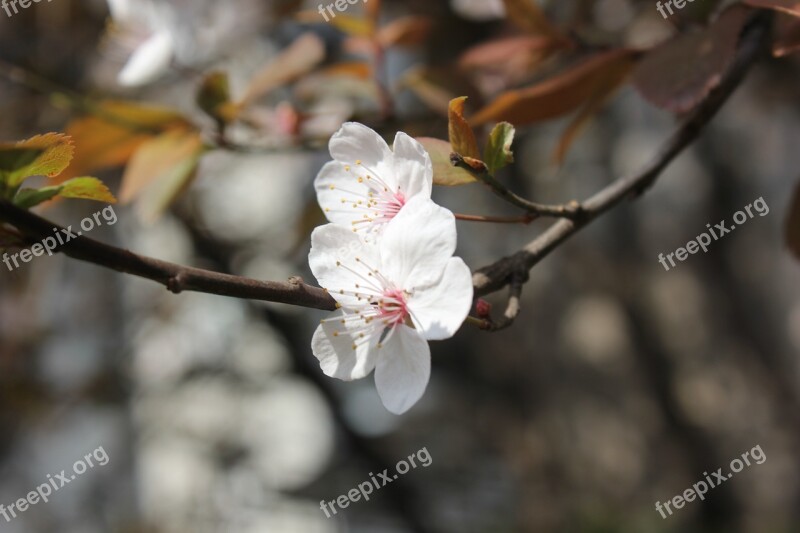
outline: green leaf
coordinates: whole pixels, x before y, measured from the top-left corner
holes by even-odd
[[[514,161],[514,157],[511,148],[515,134],[515,130],[514,126],[507,122],[501,122],[496,125],[489,137],[485,151],[484,162],[492,175]]]
[[[58,195],[65,198],[70,198],[87,199],[115,204],[117,200],[104,183],[95,177],[81,177],[71,179],[61,184],[61,190]]]
[[[450,160],[450,155],[453,151],[449,142],[438,139],[425,137],[415,139],[421,143],[429,154],[433,165],[434,175],[434,184],[444,186],[452,186],[468,184],[477,181],[470,173],[463,169],[453,166]]]
[[[28,209],[57,196],[67,198],[86,199],[110,203],[116,203],[116,199],[107,187],[99,179],[92,177],[79,177],[67,181],[59,185],[35,189],[21,189],[14,198],[14,204],[21,208]]]

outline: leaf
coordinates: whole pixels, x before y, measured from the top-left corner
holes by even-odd
[[[22,208],[27,209],[58,196],[66,198],[86,199],[110,203],[116,203],[116,199],[104,183],[95,177],[82,177],[71,179],[59,185],[35,189],[21,189],[14,198],[14,204]]]
[[[69,166],[74,154],[74,146],[70,137],[63,134],[50,133],[38,136],[13,144],[0,144],[0,180],[8,188],[13,189],[20,185],[27,177],[41,175],[51,178],[57,176]]]
[[[166,179],[174,173],[176,168],[182,165],[186,160],[194,157],[203,150],[203,143],[200,134],[193,131],[177,130],[165,133],[142,144],[131,159],[123,175],[120,193],[120,199],[122,203],[128,203],[139,195],[146,187],[159,180]]]
[[[514,161],[514,157],[511,148],[515,134],[515,128],[509,122],[501,122],[495,126],[489,137],[484,156],[484,161],[489,170],[489,173],[493,175],[498,171]]]
[[[204,152],[202,148],[188,156],[178,163],[158,180],[154,182],[141,193],[136,203],[136,212],[141,219],[146,222],[153,222],[190,186],[196,176],[199,162]]]
[[[799,260],[800,258],[800,184],[796,189],[791,203],[786,223],[786,245]]]
[[[430,18],[422,16],[407,16],[395,20],[380,29],[377,35],[378,42],[385,48],[393,46],[413,46],[421,44],[425,42],[430,34],[432,29],[432,22]]]
[[[479,159],[480,155],[476,138],[472,129],[463,114],[464,110],[464,105],[467,98],[462,96],[454,99],[450,101],[448,114],[449,118],[449,137],[452,150],[463,156]]]
[[[196,101],[199,107],[210,116],[219,122],[224,124],[228,121],[223,110],[224,106],[230,102],[230,92],[228,76],[224,73],[220,72],[214,72],[205,77],[197,94]]]
[[[94,177],[81,177],[68,180],[60,185],[59,196],[66,198],[87,199],[115,204],[117,201],[106,185],[100,180]]]
[[[635,52],[628,49],[616,49],[595,55],[562,73],[531,87],[505,92],[474,116],[470,121],[477,126],[492,121],[507,121],[519,126],[555,118],[576,110],[594,94],[598,81],[604,79],[604,69],[616,68],[620,63],[625,64],[634,62]]]
[[[771,9],[791,15],[796,17],[800,17],[800,0],[743,0],[743,3],[756,8],[764,8]]]
[[[285,49],[252,79],[242,99],[237,105],[240,110],[275,89],[291,82],[310,71],[325,59],[325,46],[321,39],[312,33],[304,33]]]
[[[655,106],[677,113],[683,113],[692,109],[706,97],[720,82],[724,73],[734,60],[740,34],[752,10],[738,4],[724,11],[717,20],[705,29],[682,34],[664,43],[646,55],[635,70],[633,82],[641,94]]]
[[[468,184],[476,181],[474,177],[467,171],[458,167],[454,167],[450,161],[450,155],[453,151],[449,142],[433,138],[423,137],[415,139],[422,144],[431,157],[434,173],[434,184],[442,186],[452,186]]]
[[[179,112],[168,108],[142,105],[134,102],[118,101],[106,101],[96,106],[94,115],[81,118],[71,122],[67,128],[67,133],[75,143],[75,155],[70,166],[58,179],[63,180],[82,175],[102,169],[124,165],[143,142],[171,128],[186,129],[193,127]]]
[[[585,103],[579,112],[572,120],[561,137],[554,153],[554,159],[557,165],[562,164],[569,149],[591,120],[622,85],[626,80],[633,68],[633,62],[620,62],[605,70],[602,77],[597,80],[595,86],[595,91]]]
[[[548,36],[535,36],[523,35],[502,38],[477,45],[467,50],[459,60],[459,67],[473,77],[487,80],[485,84],[496,93],[498,84],[502,89],[524,82],[540,66],[557,51],[564,48],[564,44]]]
[[[503,0],[508,20],[523,29],[538,35],[545,35],[553,37],[560,36],[559,32],[553,27],[544,13],[534,0]]]

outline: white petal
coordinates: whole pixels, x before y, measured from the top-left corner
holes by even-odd
[[[376,173],[392,190],[396,190],[396,184],[391,164],[393,155],[388,145],[378,133],[362,124],[353,122],[349,122],[344,124],[336,134],[330,139],[329,148],[332,157],[339,162],[356,166],[356,161],[361,161],[364,167],[368,168],[372,173]]]
[[[363,294],[379,294],[383,292],[382,287],[375,277],[370,275],[372,269],[380,269],[380,260],[376,244],[365,243],[352,230],[333,224],[328,224],[314,229],[311,236],[312,246],[309,256],[310,269],[321,286],[329,290],[331,296],[344,306],[361,306],[366,303],[365,299],[349,293],[356,292]],[[346,294],[339,292],[344,290]]]
[[[440,280],[434,285],[425,289],[415,291],[408,299],[408,304],[414,324],[423,337],[429,340],[440,340],[452,337],[462,325],[467,316],[472,305],[473,295],[472,275],[469,268],[460,258],[454,257],[449,260]]]
[[[352,231],[352,222],[363,217],[364,214],[374,216],[375,209],[368,210],[363,207],[367,202],[369,189],[363,182],[359,183],[357,173],[351,165],[349,171],[345,170],[346,164],[336,161],[332,161],[323,166],[314,182],[318,202],[330,222],[346,226]]]
[[[388,223],[380,241],[381,261],[388,278],[400,288],[411,291],[416,287],[421,287],[432,284],[438,280],[456,248],[457,234],[454,214],[420,195],[411,199],[393,220]]]
[[[428,344],[417,331],[405,325],[401,325],[396,327],[391,336],[378,351],[378,358],[375,374],[375,380],[378,393],[385,407],[394,414],[401,414],[406,411],[418,401],[423,394],[429,381],[431,365],[430,356],[430,350]]]
[[[141,86],[153,81],[168,70],[174,51],[172,36],[168,31],[160,31],[143,43],[133,54],[118,76],[119,84],[126,86]]]
[[[348,321],[344,324],[337,320],[323,322],[316,330],[312,339],[312,351],[319,361],[321,369],[327,376],[347,381],[365,377],[374,369],[377,352],[376,346],[379,339],[378,335],[363,340],[359,338],[359,333],[352,331],[356,328],[363,325],[363,321]],[[336,312],[332,318],[346,315]],[[358,340],[358,345],[354,351],[353,347]]]
[[[398,132],[393,145],[394,155],[394,164],[393,169],[398,186],[408,199],[418,194],[430,199],[433,183],[433,166],[429,155],[425,149],[419,142],[402,132]]]

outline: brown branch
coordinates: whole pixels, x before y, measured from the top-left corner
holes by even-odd
[[[299,277],[285,282],[263,281],[180,265],[140,255],[81,236],[72,238],[57,250],[72,258],[88,262],[120,272],[152,280],[161,284],[174,293],[190,291],[247,299],[284,303],[322,310],[335,310],[336,301],[323,289],[305,284]],[[54,229],[63,229],[58,226],[5,200],[0,200],[0,219],[12,225],[32,242],[41,240],[54,235]]]
[[[636,173],[619,179],[580,204],[581,217],[559,220],[542,234],[519,251],[475,272],[473,279],[476,297],[495,292],[512,283],[517,276],[528,273],[531,268],[569,238],[598,217],[626,199],[639,196],[654,182],[661,173],[681,152],[698,138],[703,129],[740,85],[750,68],[754,64],[769,42],[769,32],[772,16],[768,11],[760,11],[752,17],[743,33],[735,60],[719,84],[688,118],[669,138],[663,146],[645,166]]]

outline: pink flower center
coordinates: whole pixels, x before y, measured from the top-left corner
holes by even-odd
[[[398,214],[406,202],[405,195],[400,191],[398,191],[391,195],[390,195],[385,205],[383,212],[383,217],[386,219],[392,219]]]
[[[398,289],[386,289],[383,294],[384,299],[381,301],[379,310],[381,319],[387,326],[394,327],[405,322],[409,315],[406,299],[406,293]]]

